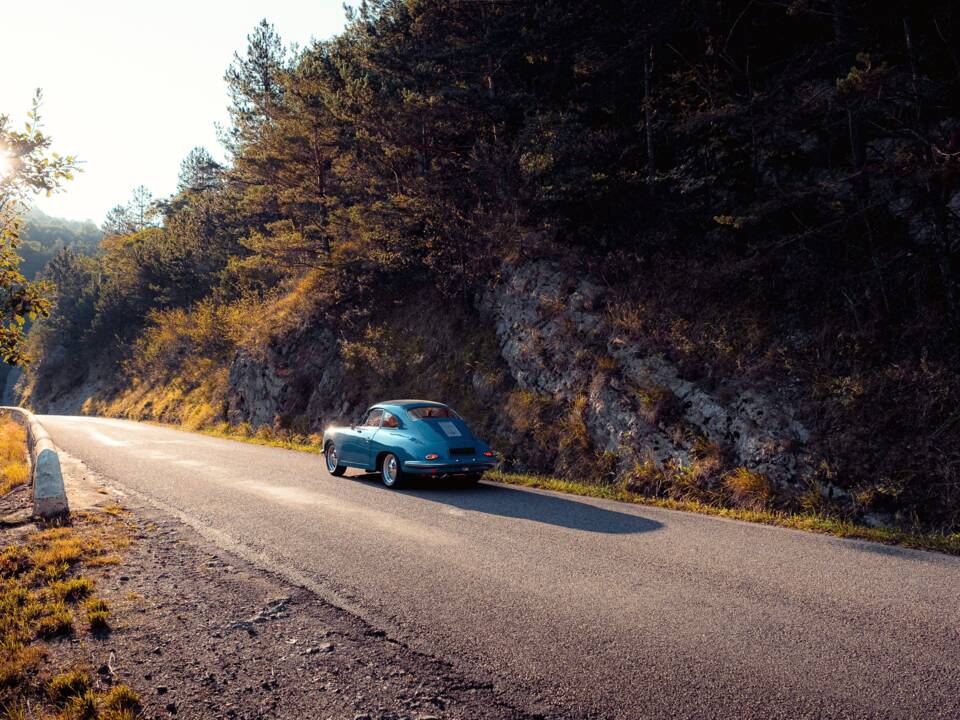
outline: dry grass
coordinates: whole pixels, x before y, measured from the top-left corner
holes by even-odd
[[[671,460],[664,464],[659,463],[651,454],[643,454],[637,457],[632,466],[624,472],[623,485],[625,489],[639,495],[650,497],[666,497],[679,501],[695,501],[721,505],[728,499],[717,485],[723,463],[722,454],[717,446],[698,440],[687,465]]]
[[[121,561],[121,557],[116,554],[106,554],[89,558],[85,564],[89,567],[101,567],[111,565],[118,565]]]
[[[494,472],[487,474],[488,479],[503,483],[663,508],[696,513],[841,537],[858,539],[956,555],[960,555],[960,533],[944,534],[866,526],[852,521],[820,514],[806,513],[794,513],[726,507],[700,501],[648,496],[631,491],[623,484],[596,484],[576,482],[541,476]]]
[[[244,337],[250,337],[250,322],[264,316],[262,307],[252,305],[250,300],[240,300],[225,306],[204,300],[188,309],[174,309],[151,312],[147,326],[135,342],[123,367],[126,378],[121,391],[107,398],[92,396],[81,406],[84,413],[140,420],[153,420],[177,424],[191,430],[207,427],[217,421],[229,384],[229,362]]]
[[[739,507],[758,511],[766,508],[773,498],[774,494],[774,489],[768,477],[760,473],[753,472],[744,467],[739,467],[723,476],[722,481],[733,503]]]
[[[81,694],[72,696],[64,706],[60,716],[64,720],[95,720],[98,715],[98,704],[97,697],[93,692],[89,690]]]
[[[57,581],[51,584],[48,589],[51,595],[61,601],[70,602],[75,602],[90,595],[93,591],[94,587],[94,583],[91,579],[84,577],[74,577],[67,580]]]
[[[127,712],[134,713],[140,708],[140,699],[137,693],[125,685],[118,685],[113,688],[103,698],[103,705],[104,709],[110,712],[118,713]]]
[[[668,426],[677,422],[683,415],[683,403],[670,388],[653,384],[637,389],[636,394],[640,404],[640,414],[649,424],[664,426]]]
[[[25,428],[8,417],[1,417],[0,422],[0,497],[29,481],[30,471],[27,448],[27,436]]]
[[[0,694],[7,689],[25,681],[32,677],[45,656],[44,650],[39,647],[26,647],[15,644],[8,645],[4,644],[0,649]]]
[[[37,637],[47,639],[69,634],[73,627],[73,619],[72,614],[64,602],[59,601],[41,604],[40,615],[37,619],[35,629]]]
[[[100,598],[92,598],[84,602],[83,607],[86,617],[91,629],[101,630],[109,627],[109,607],[106,601]]]
[[[199,430],[204,435],[225,439],[236,440],[253,444],[276,447],[317,454],[322,454],[321,439],[320,435],[302,436],[291,435],[265,427],[261,427],[254,433],[247,424],[233,427],[223,422],[212,427]]]
[[[127,524],[123,518],[100,513],[73,513],[70,526],[54,526],[36,530],[22,537],[18,543],[0,548],[0,704],[7,716],[17,717],[21,708],[31,707],[35,717],[49,717],[44,709],[51,705],[60,718],[134,718],[135,695],[129,690],[100,695],[92,691],[89,672],[76,668],[51,677],[40,696],[38,681],[50,655],[45,641],[58,637],[83,632],[77,621],[82,618],[94,630],[104,630],[109,624],[109,608],[104,600],[92,596],[95,589],[94,580],[81,574],[86,568],[99,566],[129,542]]]
[[[91,682],[88,674],[78,669],[54,676],[48,683],[48,692],[52,700],[58,705],[66,705],[73,697],[81,696],[91,689]]]
[[[590,409],[588,397],[582,393],[568,403],[550,396],[517,389],[508,395],[505,407],[505,412],[515,444],[525,448],[524,460],[539,467],[552,467],[558,474],[575,476],[594,470],[602,477],[611,477],[616,469],[616,459],[613,454],[596,447],[588,430],[587,419]]]
[[[68,672],[56,675],[47,684],[47,694],[49,699],[59,711],[57,717],[62,720],[134,720],[140,708],[140,699],[136,692],[125,685],[117,685],[105,693],[97,693],[92,689],[89,673],[78,668]]]

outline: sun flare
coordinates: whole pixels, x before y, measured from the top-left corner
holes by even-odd
[[[0,179],[6,179],[11,172],[13,167],[12,159],[10,155],[3,151],[0,151]]]

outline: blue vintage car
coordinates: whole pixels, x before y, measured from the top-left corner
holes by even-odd
[[[441,403],[422,400],[393,400],[371,406],[358,425],[326,428],[323,437],[323,445],[328,471],[334,475],[342,475],[349,467],[378,472],[385,486],[396,487],[408,475],[446,477],[455,476],[474,482],[496,464],[496,456],[489,446],[473,434],[464,421],[452,408]]]

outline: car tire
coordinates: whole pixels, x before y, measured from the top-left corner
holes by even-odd
[[[347,469],[345,465],[340,464],[339,456],[335,444],[331,442],[328,444],[324,454],[326,462],[326,466],[329,473],[335,476],[343,476]]]
[[[471,486],[475,485],[483,478],[483,473],[470,473],[463,476],[462,481],[464,485]]]
[[[389,488],[395,488],[401,484],[403,479],[403,472],[398,458],[393,454],[389,452],[383,459],[380,469],[380,473],[383,484]]]

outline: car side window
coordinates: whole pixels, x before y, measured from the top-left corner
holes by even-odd
[[[400,424],[398,418],[389,412],[384,411],[383,415],[382,428],[399,428]]]
[[[374,409],[369,411],[362,423],[362,427],[379,427],[383,411],[380,409]]]

